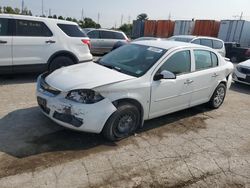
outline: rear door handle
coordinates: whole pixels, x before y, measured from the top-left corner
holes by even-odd
[[[215,73],[211,76],[215,78],[219,76],[219,74]]]
[[[6,44],[8,42],[6,41],[0,40],[0,44]]]
[[[56,43],[56,41],[50,40],[46,41],[45,42],[49,44]]]
[[[194,82],[193,80],[188,79],[183,83],[186,84],[190,84]]]

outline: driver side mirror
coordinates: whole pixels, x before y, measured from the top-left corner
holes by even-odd
[[[173,73],[169,71],[165,70],[160,73],[161,74],[158,73],[155,75],[153,80],[156,81],[163,79],[176,79],[176,75]]]

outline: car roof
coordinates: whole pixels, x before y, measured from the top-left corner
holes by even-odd
[[[6,14],[0,14],[0,18],[18,19],[28,20],[35,21],[40,21],[53,22],[57,24],[57,23],[66,24],[77,25],[77,23],[69,21],[57,19],[51,18],[39,17],[34,16],[22,15]]]
[[[172,48],[185,47],[195,48],[206,49],[212,50],[212,49],[208,47],[195,44],[191,43],[180,42],[176,41],[159,40],[146,40],[144,41],[140,41],[132,42],[133,44],[137,44],[142,45],[155,47],[164,49],[168,50]]]
[[[124,33],[122,31],[118,31],[118,30],[111,30],[111,29],[102,29],[102,28],[99,28],[99,29],[93,29],[93,30],[90,30],[93,31],[93,30],[98,30],[98,31],[111,31],[112,32]],[[90,31],[89,32],[90,32]]]
[[[172,37],[175,38],[182,38],[193,39],[197,38],[210,39],[222,41],[223,40],[213,37],[206,36],[202,36],[188,35],[176,35]]]

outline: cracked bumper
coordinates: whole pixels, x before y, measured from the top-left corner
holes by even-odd
[[[109,117],[116,111],[116,108],[107,98],[94,104],[84,104],[78,103],[65,99],[65,94],[62,93],[56,96],[51,95],[40,87],[38,81],[37,88],[37,100],[40,107],[43,113],[52,120],[58,124],[67,128],[79,131],[95,133],[100,133]]]

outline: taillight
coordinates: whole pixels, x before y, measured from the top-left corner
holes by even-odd
[[[250,57],[250,49],[248,49],[247,51],[246,49],[245,56]]]
[[[89,49],[91,48],[91,44],[89,39],[83,39],[81,40],[84,44],[88,45]]]

